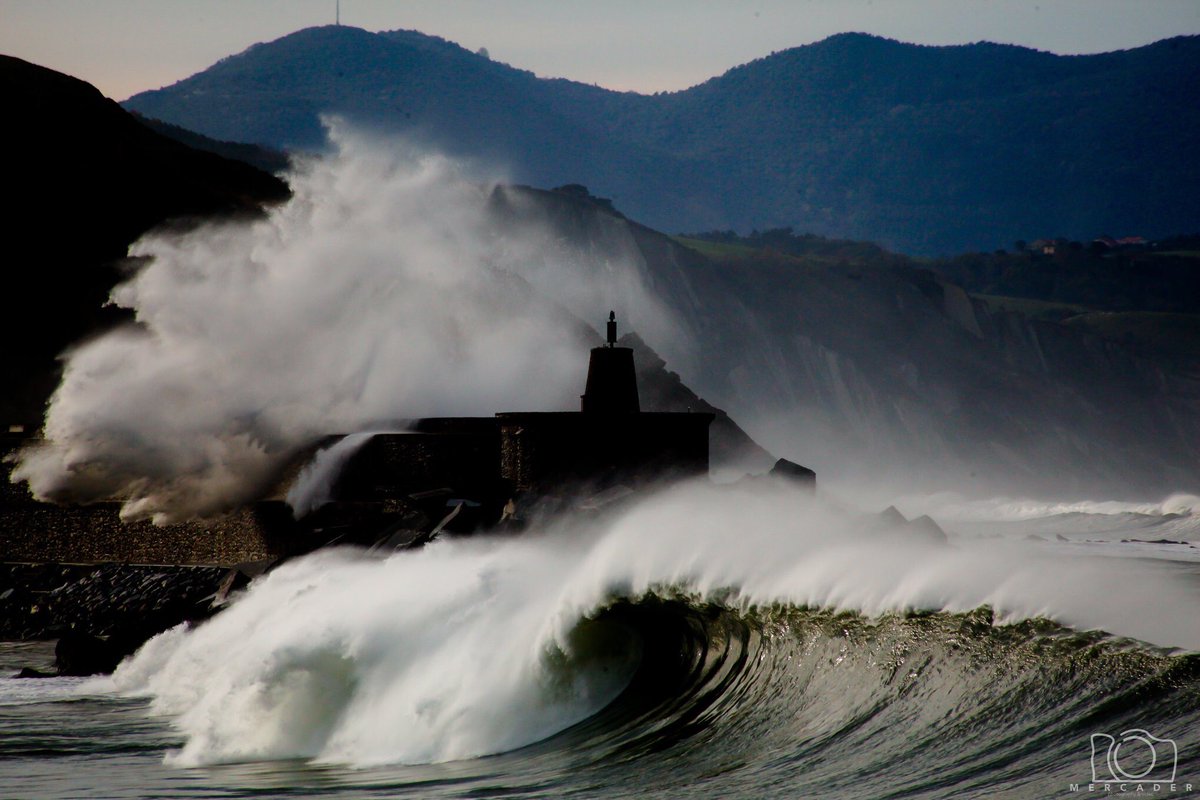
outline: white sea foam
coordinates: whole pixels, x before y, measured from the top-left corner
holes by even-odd
[[[426,549],[379,560],[348,551],[321,552],[286,565],[258,581],[230,609],[193,631],[174,630],[152,641],[114,675],[120,691],[152,696],[155,709],[171,715],[187,738],[176,760],[183,764],[299,756],[350,764],[436,762],[505,751],[542,738],[592,713],[614,696],[632,667],[633,651],[580,654],[571,631],[613,597],[637,597],[651,590],[681,591],[740,607],[775,603],[854,610],[870,615],[917,608],[965,611],[989,604],[1002,622],[1045,616],[1081,629],[1101,629],[1163,645],[1200,648],[1200,615],[1178,611],[1197,608],[1197,590],[1175,571],[1146,564],[1045,554],[1024,542],[965,542],[950,548],[910,537],[901,529],[880,531],[794,491],[681,486],[598,523],[550,522],[520,539],[481,538],[440,541]]]
[[[1071,514],[1108,516],[1130,514],[1157,516],[1171,515],[1200,516],[1200,496],[1184,493],[1172,494],[1159,501],[1077,500],[1053,500],[1005,497],[971,498],[955,493],[947,492],[918,496],[907,496],[895,502],[904,513],[935,515],[938,519],[972,521],[1019,521]]]

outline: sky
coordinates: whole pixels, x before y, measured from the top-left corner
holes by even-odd
[[[984,40],[1017,44],[1064,54],[1100,52],[1135,47],[1175,35],[1200,34],[1200,0],[743,0],[604,0],[340,0],[341,23],[371,30],[413,29],[447,38],[473,50],[486,47],[491,57],[545,77],[564,77],[613,89],[647,92],[681,90],[770,52],[817,41],[838,32],[861,31],[922,44],[960,44]],[[83,78],[117,100],[181,80],[257,42],[272,40],[301,28],[334,22],[338,0],[0,0],[0,52]]]

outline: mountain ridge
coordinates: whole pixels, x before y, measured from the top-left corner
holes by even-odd
[[[1151,237],[1186,231],[1200,214],[1200,47],[1200,36],[1177,37],[1135,49],[1070,57],[994,42],[949,46],[912,45],[867,34],[843,34],[762,57],[684,90],[651,95],[613,91],[561,78],[544,78],[415,30],[375,33],[343,26],[312,27],[247,49],[169,87],[133,96],[125,107],[214,138],[302,149],[323,147],[322,113],[501,167],[513,181],[535,185],[587,184],[654,228],[673,231],[789,227],[835,237],[879,241],[890,249],[922,256],[996,248],[1018,239],[1050,234],[1086,240],[1106,230],[1127,230]]]

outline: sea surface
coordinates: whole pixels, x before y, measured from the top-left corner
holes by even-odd
[[[1200,498],[1181,496],[1148,503],[972,500],[950,495],[907,498],[897,504],[906,517],[929,513],[948,532],[948,545],[863,513],[844,497],[813,498],[772,487],[683,486],[585,518],[545,520],[521,537],[446,539],[417,552],[381,556],[335,549],[289,563],[263,577],[211,622],[156,637],[108,679],[0,679],[0,798],[312,797],[531,798],[1014,798],[1200,795]],[[52,643],[0,643],[0,675],[53,661]]]

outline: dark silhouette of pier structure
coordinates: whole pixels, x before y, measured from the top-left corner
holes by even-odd
[[[642,412],[640,405],[632,348],[618,347],[615,314],[610,312],[605,345],[591,349],[588,375],[579,412],[502,412],[488,418],[429,418],[416,421],[410,432],[375,435],[348,463],[334,489],[335,503],[385,502],[444,495],[448,502],[469,501],[472,521],[487,524],[490,518],[499,519],[512,499],[572,495],[581,497],[620,485],[635,489],[665,480],[709,474],[709,413]]]

